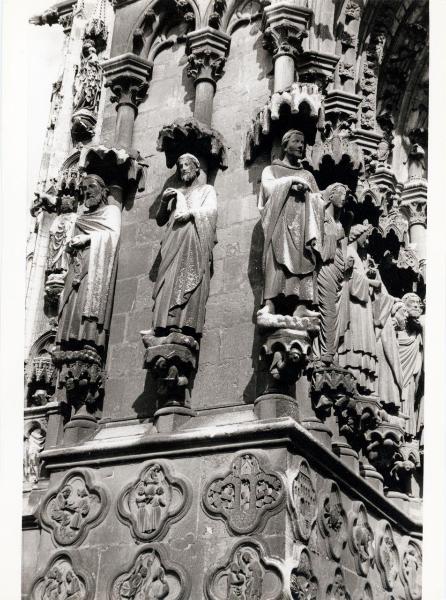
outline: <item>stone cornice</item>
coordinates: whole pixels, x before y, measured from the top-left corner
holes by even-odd
[[[152,426],[148,425],[136,435],[126,435],[121,425],[118,436],[113,438],[92,440],[77,446],[51,449],[43,452],[41,457],[47,470],[54,471],[83,466],[95,466],[145,460],[150,458],[201,455],[218,451],[230,451],[258,447],[265,448],[273,446],[280,446],[298,450],[325,476],[335,480],[341,488],[353,499],[362,501],[368,508],[374,510],[378,517],[387,519],[392,525],[409,535],[420,537],[423,525],[409,516],[385,497],[315,438],[302,426],[289,416],[277,419],[247,422],[185,430],[167,435],[147,432]]]
[[[334,113],[344,113],[356,117],[362,98],[358,95],[335,89],[328,92],[324,100],[325,114]]]

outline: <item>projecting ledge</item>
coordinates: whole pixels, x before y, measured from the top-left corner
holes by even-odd
[[[289,416],[275,419],[253,421],[193,429],[169,434],[156,434],[150,435],[147,426],[135,426],[134,432],[128,431],[126,436],[122,427],[118,435],[112,438],[91,440],[79,446],[67,447],[48,450],[42,453],[41,457],[48,471],[52,471],[83,466],[100,466],[147,459],[187,456],[199,454],[233,451],[257,447],[285,446],[301,454],[323,475],[335,480],[350,498],[361,501],[369,508],[409,535],[420,537],[422,529],[422,523],[412,519],[339,459],[336,455],[325,447],[303,427]]]

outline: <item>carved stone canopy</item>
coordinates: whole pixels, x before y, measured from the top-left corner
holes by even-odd
[[[132,106],[136,112],[139,105],[146,97],[153,66],[151,62],[132,53],[126,53],[121,55],[114,57],[102,63],[104,74],[106,78],[106,87],[110,87],[113,95],[111,100],[118,103],[118,106],[123,103]]]
[[[227,166],[226,146],[223,138],[219,132],[212,128],[205,125],[193,118],[179,119],[170,124],[163,127],[159,134],[157,144],[157,150],[166,154],[166,164],[168,168],[172,168],[177,163],[178,157],[185,153],[191,153],[206,160],[209,170],[218,169],[225,170]]]
[[[143,191],[145,187],[145,177],[147,165],[138,152],[129,152],[124,149],[117,149],[100,145],[98,146],[91,146],[82,148],[79,160],[79,169],[84,173],[93,173],[99,175],[105,182],[107,186],[119,185],[124,188],[131,187],[135,187],[139,191]]]
[[[188,55],[188,75],[195,79],[195,85],[203,80],[209,81],[215,86],[218,79],[222,76],[224,66],[229,50],[231,39],[229,35],[211,28],[207,27],[187,34],[187,46],[186,50]]]

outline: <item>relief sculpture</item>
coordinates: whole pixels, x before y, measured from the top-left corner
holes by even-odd
[[[290,509],[294,531],[297,538],[306,543],[310,538],[312,529],[317,517],[317,493],[313,482],[310,468],[305,459],[302,459],[299,466],[298,471],[292,482],[290,497]]]
[[[138,479],[125,488],[118,501],[118,514],[125,522],[129,524],[135,537],[142,540],[148,541],[156,538],[163,534],[170,523],[177,521],[184,515],[190,504],[190,492],[186,484],[183,480],[172,476],[166,466],[159,463],[152,463],[142,471]]]
[[[284,498],[284,487],[281,479],[278,474],[263,467],[262,463],[255,455],[247,453],[238,457],[233,461],[231,471],[224,477],[220,477],[211,482],[206,488],[203,500],[205,508],[210,514],[222,517],[226,522],[231,531],[238,534],[247,534],[263,526],[269,515],[279,509]]]
[[[42,575],[37,578],[32,587],[31,596],[32,600],[93,600],[94,597],[93,584],[88,574],[79,568],[79,557],[75,558],[65,553],[61,552],[56,554],[52,559]]]

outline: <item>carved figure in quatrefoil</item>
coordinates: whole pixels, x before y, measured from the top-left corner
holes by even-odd
[[[290,575],[290,586],[291,596],[293,600],[319,600],[319,586],[318,581],[313,572],[310,554],[306,548],[302,546],[297,567],[293,568]]]
[[[130,524],[133,535],[139,539],[149,541],[161,536],[164,532],[169,523],[176,521],[184,515],[190,504],[191,497],[186,484],[183,480],[172,476],[167,466],[154,461],[144,468],[137,480],[126,486],[118,501],[118,515],[126,523]]]
[[[98,524],[105,517],[108,501],[104,488],[93,483],[91,476],[87,471],[76,471],[67,474],[58,489],[49,493],[43,503],[40,517],[43,527],[51,532],[55,543],[61,545],[71,545],[83,541],[88,533],[89,529]]]
[[[400,560],[398,551],[394,539],[393,531],[390,525],[387,521],[383,520],[378,523],[377,529],[376,558],[376,563],[381,576],[383,586],[387,591],[392,591],[395,583],[398,577],[400,566]]]
[[[311,470],[306,460],[302,458],[297,473],[292,481],[290,493],[290,501],[289,508],[295,536],[303,542],[308,542],[317,515],[317,493],[311,475]]]
[[[421,600],[422,596],[422,553],[420,545],[416,541],[409,538],[405,538],[403,557],[401,563],[401,574],[407,597],[410,600]]]
[[[355,560],[356,569],[359,575],[366,576],[374,562],[375,549],[374,534],[369,524],[367,512],[364,506],[361,502],[353,502],[351,511],[349,517],[349,546]]]
[[[79,556],[71,556],[63,552],[58,552],[51,560],[49,564],[41,575],[37,577],[32,587],[31,596],[32,600],[92,600],[94,595],[93,584],[88,574],[79,568]]]
[[[183,600],[189,597],[189,583],[186,575],[182,568],[168,560],[167,553],[161,545],[153,545],[142,548],[132,563],[126,567],[125,572],[121,573],[113,580],[109,594],[110,600]]]
[[[340,560],[342,552],[347,542],[347,518],[342,503],[342,499],[339,488],[336,483],[328,481],[322,491],[318,516],[319,527],[326,543],[326,546],[329,557],[335,560]]]
[[[206,488],[203,500],[204,506],[211,516],[215,515],[225,519],[229,528],[235,533],[240,534],[249,533],[264,525],[268,516],[279,509],[284,498],[284,488],[280,475],[274,472],[264,469],[259,458],[253,454],[245,453],[234,459],[230,470],[225,476],[214,479]]]
[[[252,537],[239,542],[219,566],[206,577],[206,597],[210,600],[278,600],[282,598],[283,583],[281,573],[274,562],[266,558],[263,546]]]

